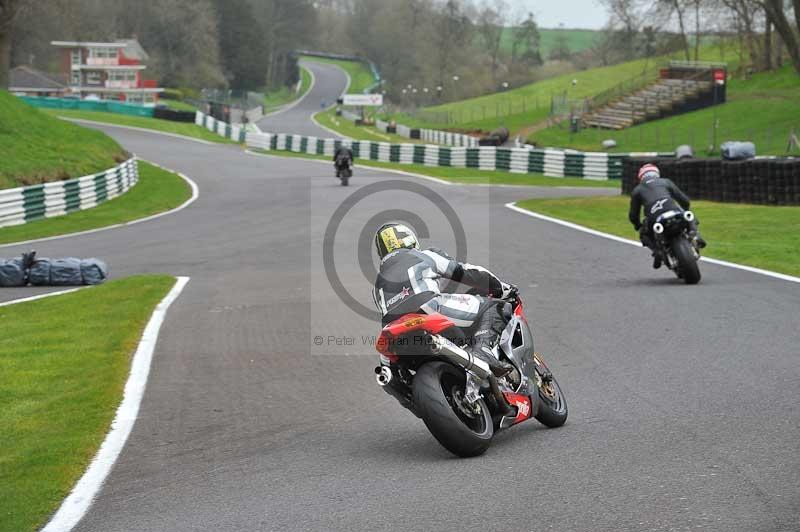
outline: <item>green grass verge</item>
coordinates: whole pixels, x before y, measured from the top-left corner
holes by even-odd
[[[139,161],[140,181],[132,189],[120,196],[93,208],[58,217],[39,220],[22,225],[0,228],[0,240],[2,244],[73,233],[131,221],[175,208],[189,199],[192,193],[190,186],[179,176],[156,167],[143,161]]]
[[[539,28],[540,41],[539,46],[541,55],[543,60],[547,60],[551,53],[558,43],[558,39],[563,36],[570,51],[574,53],[590,49],[602,36],[601,32],[597,30],[577,29],[555,29]],[[506,52],[510,54],[512,50],[514,28],[510,27],[505,27],[501,37],[501,48]]]
[[[196,107],[190,104],[181,101],[164,98],[160,98],[159,102],[165,104],[169,109],[177,111],[195,111],[198,109]]]
[[[361,94],[367,89],[373,86],[376,82],[369,67],[364,63],[357,61],[338,60],[318,57],[302,56],[302,60],[309,62],[325,63],[335,65],[346,71],[350,77],[351,81],[348,93],[353,94]]]
[[[127,158],[124,150],[112,139],[101,132],[84,128],[55,119],[38,109],[31,107],[5,91],[0,90],[0,189],[11,188],[93,174],[115,166]]]
[[[0,339],[0,402],[0,486],[0,532],[37,531],[57,508],[87,467],[109,429],[130,370],[131,356],[156,305],[168,293],[175,281],[174,277],[149,275],[118,280],[71,294],[0,308],[4,333]]]
[[[792,275],[800,275],[800,260],[797,253],[800,248],[800,207],[778,207],[697,201],[692,203],[692,209],[699,217],[701,234],[710,243],[702,254],[715,258]],[[629,197],[596,197],[592,198],[536,199],[517,202],[520,207],[536,212],[582,225],[593,229],[636,240],[638,236],[627,219]]]
[[[532,134],[528,139],[540,146],[556,146],[591,151],[600,151],[603,139],[614,139],[618,145],[613,151],[623,152],[638,151],[673,151],[678,145],[687,144],[693,146],[698,155],[717,153],[719,145],[726,140],[750,140],[755,142],[759,154],[781,155],[785,154],[791,131],[800,132],[800,78],[792,68],[787,66],[779,71],[757,74],[748,80],[729,80],[726,103],[718,106],[646,123],[619,131],[588,128],[574,134],[569,133],[567,126],[549,128]],[[717,148],[713,153],[706,150],[713,145],[713,128],[716,120],[717,125]],[[800,149],[795,147],[790,154],[800,154]]]
[[[181,135],[211,142],[220,143],[233,143],[233,142],[193,123],[177,122],[153,118],[126,115],[114,113],[82,111],[49,109],[44,111],[53,116],[99,122],[117,125],[142,128],[157,131]]]
[[[356,164],[375,168],[396,170],[414,173],[437,178],[457,183],[472,184],[484,184],[557,187],[561,186],[603,188],[619,188],[619,181],[597,181],[574,178],[553,178],[538,174],[518,174],[500,171],[494,171],[445,167],[429,167],[424,165],[391,163],[359,159],[355,159]],[[285,151],[273,151],[253,150],[256,152],[270,155],[331,161],[331,168],[333,172],[333,165],[330,157],[322,155],[316,155]]]
[[[282,87],[280,89],[271,91],[265,93],[265,100],[264,107],[265,113],[271,112],[304,96],[310,88],[312,79],[310,72],[306,69],[300,66],[301,80],[301,85],[299,91],[295,92],[294,88]]]
[[[336,116],[335,109],[330,109],[316,114],[313,116],[320,124],[334,130],[342,135],[353,139],[380,142],[403,143],[420,143],[420,141],[405,138],[398,135],[384,133],[371,126],[364,126],[356,125],[349,120]]]
[[[546,120],[550,112],[551,96],[566,93],[570,99],[580,99],[590,97],[616,86],[622,82],[643,74],[656,80],[659,65],[670,59],[681,59],[681,51],[647,60],[641,59],[606,67],[596,68],[557,76],[507,91],[425,108],[415,117],[402,114],[395,116],[396,122],[413,127],[480,129],[488,131],[502,125],[509,128],[513,134],[524,128]],[[701,48],[700,59],[710,61],[727,61],[732,69],[736,64],[730,49],[727,56],[722,56],[718,47],[707,45]],[[449,114],[453,122],[447,124],[442,121],[430,121],[437,114],[442,115]],[[450,83],[444,88],[448,91],[457,91],[458,87]],[[572,85],[572,79],[577,80],[576,86]]]

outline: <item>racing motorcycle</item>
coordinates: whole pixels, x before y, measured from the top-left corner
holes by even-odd
[[[701,278],[698,262],[700,255],[700,251],[693,237],[692,224],[695,215],[690,210],[669,210],[660,214],[655,220],[652,227],[657,249],[661,256],[664,263],[676,274],[679,279],[683,279],[686,284],[697,284]]]
[[[348,186],[349,182],[349,178],[352,177],[352,166],[351,168],[352,161],[348,158],[343,158],[335,161],[336,173],[336,177],[340,179],[342,186]]]
[[[542,358],[534,349],[532,333],[523,312],[522,301],[517,293],[507,300],[514,311],[494,353],[512,365],[514,370],[502,377],[496,377],[486,363],[464,348],[464,332],[442,314],[407,314],[388,324],[382,329],[376,348],[380,354],[380,365],[375,368],[377,382],[403,406],[422,419],[428,429],[441,445],[457,456],[468,457],[480,455],[488,449],[495,433],[533,418],[550,428],[559,427],[566,422],[568,411],[566,400],[555,378]]]

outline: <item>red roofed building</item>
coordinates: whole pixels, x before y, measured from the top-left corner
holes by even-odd
[[[157,87],[156,81],[144,79],[143,72],[147,67],[143,64],[149,57],[136,39],[125,39],[112,42],[82,42],[52,41],[53,45],[63,50],[62,71],[66,76],[70,94],[81,98],[111,100],[150,105],[154,105],[163,89]]]

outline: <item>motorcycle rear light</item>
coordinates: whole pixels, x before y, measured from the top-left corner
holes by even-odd
[[[692,222],[694,219],[694,215],[692,211],[685,211],[684,214],[684,219],[688,222]]]
[[[662,234],[664,231],[664,226],[660,223],[655,223],[653,226],[653,231],[657,234]]]

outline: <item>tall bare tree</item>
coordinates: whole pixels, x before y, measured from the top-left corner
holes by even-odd
[[[492,80],[496,83],[501,50],[502,50],[502,40],[504,29],[504,19],[508,5],[502,0],[495,0],[492,4],[486,3],[480,13],[477,28],[482,40],[484,49],[490,60]]]
[[[792,0],[792,8],[794,12],[795,23],[795,27],[790,23],[782,0],[762,0],[758,3],[762,5],[774,25],[784,44],[794,67],[800,75],[800,0]]]
[[[12,26],[23,0],[0,0],[0,87],[4,88],[8,86],[8,78],[10,66],[11,48],[11,40]]]

